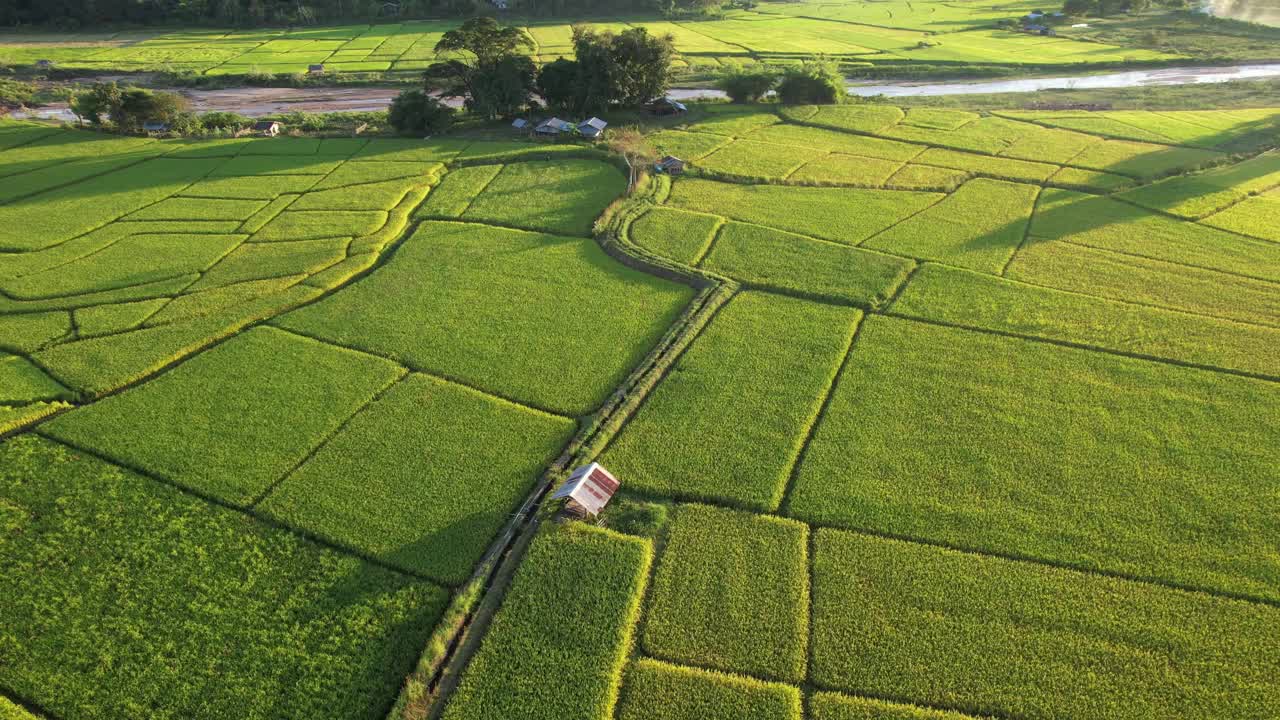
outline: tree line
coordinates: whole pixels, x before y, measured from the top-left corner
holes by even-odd
[[[244,26],[279,25],[301,25],[343,21],[391,21],[416,18],[465,17],[494,11],[495,4],[487,0],[0,0],[0,26],[34,25],[76,29],[111,24]],[[724,0],[506,0],[507,11],[514,14],[537,16],[595,15],[604,16],[636,12],[659,12],[670,15],[698,14],[718,9]]]

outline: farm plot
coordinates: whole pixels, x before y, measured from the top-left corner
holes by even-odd
[[[1061,241],[1138,257],[1163,261],[1272,281],[1280,281],[1280,245],[1251,239],[1195,223],[1175,219],[1108,198],[1055,189],[1045,189],[1038,199],[1029,234],[1035,239]]]
[[[1250,196],[1280,185],[1280,151],[1257,156],[1237,164],[1216,168],[1197,174],[1172,178],[1122,193],[1118,197],[1142,206],[1190,219],[1198,219],[1226,209]]]
[[[1271,473],[1266,439],[1274,434],[1280,391],[1274,383],[922,323],[873,317],[868,318],[802,463],[786,508],[789,515],[820,524],[870,530],[1242,595],[1276,600],[1280,565],[1259,543],[1271,533],[1251,530],[1275,524],[1264,489],[1251,480]]]
[[[938,203],[872,237],[861,245],[866,248],[943,262],[986,272],[997,273],[1006,265],[1024,239],[1038,189],[1033,186],[986,179],[974,179]]]
[[[1036,718],[1104,715],[1119,718],[1186,717],[1245,717],[1276,712],[1277,644],[1280,615],[1278,608],[1023,562],[826,529],[817,531],[814,547],[813,681],[819,685],[878,697],[911,698],[937,707],[954,708],[974,714]],[[1000,663],[1003,672],[988,672],[992,663]]]
[[[641,647],[651,656],[753,676],[799,683],[806,675],[808,623],[807,527],[799,522],[698,505],[684,505],[677,510],[653,583]]]
[[[746,223],[730,222],[721,228],[711,251],[703,261],[702,266],[735,279],[749,286],[854,305],[873,309],[883,304],[906,277],[913,264],[910,260],[792,234]]]
[[[354,548],[394,566],[403,567],[453,585],[463,582],[495,533],[576,428],[573,421],[537,412],[464,387],[413,373],[355,416],[343,429],[281,483],[262,505],[263,511],[287,524]]]
[[[1280,359],[1268,349],[1280,346],[1280,330],[1204,316],[1193,315],[1017,283],[990,276],[928,263],[913,275],[911,283],[893,305],[892,313],[963,326],[1004,331],[1135,354],[1280,378]]]
[[[534,540],[481,647],[464,674],[456,694],[443,715],[446,720],[517,716],[533,719],[588,720],[610,716],[618,695],[619,679],[626,657],[651,563],[652,549],[647,541],[581,525],[548,528]]]
[[[7,657],[0,675],[6,689],[62,717],[173,718],[220,717],[230,708],[243,718],[267,718],[281,715],[340,719],[383,717],[389,697],[399,686],[442,610],[447,594],[436,586],[329,550],[294,534],[206,502],[39,436],[27,435],[0,443],[0,499],[6,532],[0,553],[6,571],[0,581],[6,608],[0,619]]]
[[[729,505],[764,510],[775,510],[782,498],[794,460],[847,349],[861,313],[852,309],[820,305],[769,294],[745,293],[733,299],[689,349],[604,454],[603,463],[628,478],[628,487],[661,495],[722,502]],[[781,382],[798,391],[779,395],[772,392],[773,384]],[[748,425],[738,421],[746,417],[754,418]]]
[[[853,245],[942,199],[942,194],[866,189],[787,187],[763,185],[743,185],[698,179],[683,179],[674,183],[668,204],[674,207],[713,214],[844,244]]]
[[[622,173],[612,166],[598,161],[565,159],[554,161],[535,161],[505,165],[472,201],[459,217],[463,219],[573,236],[588,236],[594,221],[608,204],[618,197],[626,189],[626,181]]]
[[[286,315],[275,321],[282,327],[395,359],[413,368],[461,381],[502,396],[564,415],[583,415],[594,409],[648,351],[693,295],[690,290],[614,264],[594,242],[467,223],[427,221],[405,243],[389,263],[364,281],[318,303]],[[475,329],[462,336],[455,331],[460,326]]]
[[[629,229],[630,239],[638,245],[659,255],[686,264],[694,264],[705,255],[717,233],[725,221],[719,216],[685,211],[667,207],[655,207],[633,222]]]

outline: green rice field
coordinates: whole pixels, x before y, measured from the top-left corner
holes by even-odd
[[[489,137],[153,140],[0,120],[0,595],[0,717],[52,720],[179,718],[705,720],[1251,720],[1280,717],[1280,178],[1275,156],[1280,110],[1158,113],[921,110],[872,103],[832,108],[710,105],[651,132],[651,142],[690,161],[683,176],[646,176],[632,193],[614,158]],[[757,37],[732,23],[888,23],[890,7],[799,4],[714,20],[731,44]],[[568,519],[545,493],[591,460],[614,472],[622,486],[599,518]],[[936,4],[934,23],[983,33],[950,5]],[[917,17],[893,27],[906,35],[931,28]],[[539,25],[539,41],[556,48],[564,34]]]
[[[998,20],[1016,19],[1041,6],[1027,0],[990,3],[892,0],[871,4],[806,2],[767,2],[749,10],[733,10],[716,19],[664,19],[640,16],[587,22],[617,32],[634,27],[672,36],[678,55],[676,69],[699,73],[757,63],[784,65],[817,55],[858,63],[984,64],[1052,67],[1173,61],[1180,55],[1137,45],[1120,46],[1072,37],[1078,33],[1065,28],[1058,38],[992,28]],[[201,28],[110,33],[0,34],[0,57],[14,64],[30,64],[45,58],[62,67],[98,71],[188,71],[205,75],[284,74],[306,72],[311,64],[324,64],[326,73],[419,72],[435,60],[434,45],[460,20],[415,20],[380,24],[245,30]],[[514,19],[532,41],[531,56],[544,64],[573,54],[570,22]]]

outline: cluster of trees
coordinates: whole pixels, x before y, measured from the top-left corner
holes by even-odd
[[[736,103],[757,102],[770,92],[775,92],[781,102],[788,104],[837,104],[846,100],[848,96],[843,75],[835,64],[826,61],[816,60],[789,67],[779,73],[767,68],[731,70],[717,79],[717,87],[728,95],[731,101]]]
[[[305,24],[343,20],[360,20],[473,15],[493,8],[487,0],[0,0],[0,25],[53,25],[66,28],[85,27],[109,23],[241,25],[281,24]],[[719,9],[723,0],[511,0],[508,5],[512,11],[530,15],[551,16],[594,14],[602,15],[656,10],[675,15],[696,14]]]
[[[572,114],[596,113],[612,106],[635,107],[649,103],[665,94],[672,78],[671,65],[675,53],[670,36],[652,36],[643,28],[633,28],[618,34],[594,31],[578,25],[572,29],[575,60],[559,59],[544,66],[537,75],[536,88],[548,106]]]
[[[113,82],[94,83],[87,91],[74,95],[69,107],[77,117],[95,126],[110,125],[123,132],[140,132],[146,122],[161,122],[181,133],[200,121],[189,111],[189,104],[181,95],[135,87],[122,87]]]
[[[670,37],[651,36],[644,28],[635,28],[616,34],[575,27],[573,32],[575,60],[560,59],[539,70],[526,53],[534,47],[531,38],[519,27],[503,27],[490,17],[471,18],[460,27],[444,34],[434,50],[449,59],[434,63],[425,72],[426,91],[438,90],[442,97],[461,98],[468,111],[487,120],[518,115],[535,105],[535,93],[554,110],[575,114],[596,113],[612,107],[631,107],[643,105],[665,94],[671,79],[671,62],[675,54]],[[429,93],[416,90],[403,93],[393,104],[389,123],[403,132],[415,134],[440,130],[452,118]]]

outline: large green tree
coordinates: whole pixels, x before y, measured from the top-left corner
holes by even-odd
[[[549,105],[577,113],[599,112],[611,106],[639,106],[665,94],[671,79],[671,63],[674,53],[670,36],[653,36],[643,28],[634,28],[618,34],[599,32],[583,26],[575,26],[573,30],[575,61],[561,59],[544,67],[538,76],[538,88]]]
[[[504,27],[490,17],[470,19],[460,27],[445,33],[435,47],[436,56],[445,58],[426,69],[427,87],[438,86],[443,96],[462,98],[468,110],[488,119],[518,114],[529,102],[535,89],[536,66],[523,51],[532,51],[534,46],[530,37],[519,27]]]

